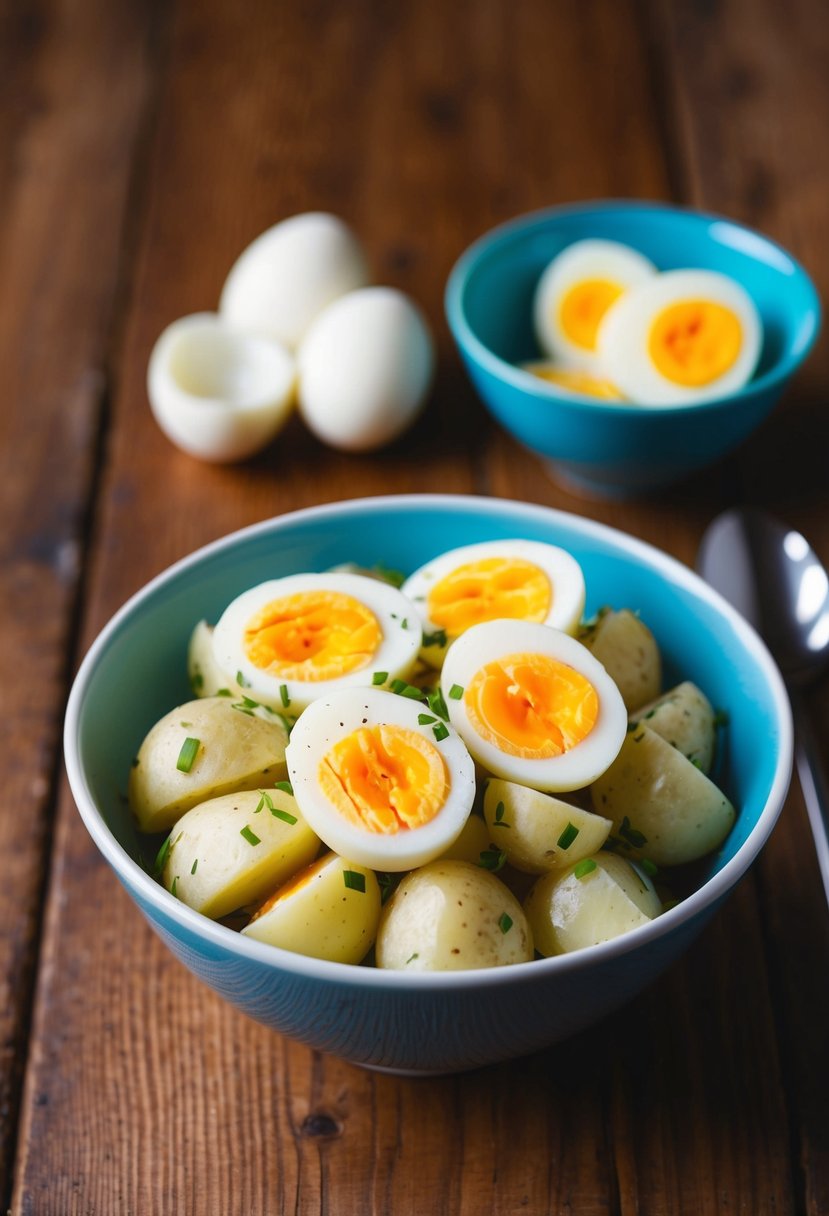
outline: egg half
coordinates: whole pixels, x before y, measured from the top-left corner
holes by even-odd
[[[607,769],[620,750],[627,731],[627,714],[620,692],[597,659],[576,639],[546,625],[498,619],[469,628],[449,649],[442,669],[441,686],[451,722],[475,759],[490,774],[540,790],[563,791],[584,787]]]
[[[466,747],[455,731],[421,703],[383,690],[342,689],[314,702],[300,717],[293,730],[286,756],[294,795],[307,823],[334,852],[380,871],[397,872],[420,866],[440,855],[458,838],[470,813],[475,793],[474,764]]]
[[[626,396],[643,405],[683,405],[721,397],[742,388],[756,369],[762,346],[762,323],[751,297],[734,279],[710,270],[678,270],[665,272],[632,289],[606,313],[598,333],[598,347],[607,374]]]
[[[631,288],[654,275],[657,269],[644,255],[622,243],[607,240],[585,239],[569,245],[549,263],[538,282],[533,301],[534,328],[539,345],[545,353],[568,367],[596,372],[600,377],[597,337],[601,321],[610,307]]]
[[[585,583],[580,564],[567,551],[547,543],[516,539],[478,543],[445,552],[422,566],[407,579],[402,589],[420,613],[424,635],[422,658],[433,666],[440,666],[449,644],[472,626],[489,620],[510,618],[550,625],[569,633],[578,627],[585,604]]]
[[[299,574],[265,582],[239,595],[224,611],[213,631],[213,655],[218,668],[245,689],[252,699],[295,716],[312,701],[343,685],[383,685],[395,679],[406,680],[416,664],[422,636],[417,612],[409,600],[395,587],[364,575],[331,572]]]

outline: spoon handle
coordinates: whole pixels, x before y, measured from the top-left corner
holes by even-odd
[[[814,840],[819,866],[827,898],[829,902],[829,791],[817,744],[801,696],[792,689],[791,697],[795,726],[795,763]]]

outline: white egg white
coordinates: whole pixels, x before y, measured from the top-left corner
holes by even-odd
[[[381,689],[342,689],[311,704],[294,726],[286,756],[293,793],[307,823],[334,852],[383,872],[398,872],[420,866],[442,854],[459,836],[470,814],[475,794],[474,763],[459,735],[419,702]],[[320,762],[337,742],[363,727],[394,725],[417,734],[438,750],[448,777],[448,789],[443,803],[433,818],[421,826],[384,834],[347,822],[321,789],[319,777]]]
[[[601,375],[599,353],[573,341],[563,329],[560,318],[561,302],[568,292],[580,283],[596,279],[612,282],[626,291],[656,274],[656,267],[638,251],[620,242],[597,239],[585,239],[570,244],[550,262],[539,279],[533,301],[533,318],[536,337],[542,350],[565,367],[582,369]]]
[[[761,353],[763,338],[762,322],[754,302],[742,286],[730,277],[708,270],[676,270],[663,273],[641,284],[619,299],[606,314],[599,331],[598,341],[601,358],[607,375],[631,401],[644,405],[688,405],[723,397],[742,388],[754,373]],[[665,377],[654,364],[648,350],[649,333],[658,315],[671,304],[693,300],[717,303],[732,311],[737,316],[742,332],[741,346],[736,360],[725,373],[705,386],[691,387],[679,384]]]
[[[422,640],[419,618],[413,605],[398,589],[377,579],[350,573],[329,572],[292,575],[262,583],[241,594],[225,609],[213,631],[213,657],[219,670],[240,684],[250,698],[293,716],[299,713],[314,699],[326,696],[338,688],[386,683],[396,679],[406,680],[415,667]],[[381,639],[376,651],[363,666],[334,678],[315,680],[288,679],[258,667],[246,655],[243,641],[248,622],[271,602],[301,593],[329,591],[352,597],[371,612],[380,626]]]
[[[542,791],[566,791],[584,787],[606,770],[618,754],[626,735],[628,723],[627,713],[619,690],[599,661],[576,639],[547,625],[502,619],[473,626],[458,638],[448,650],[441,674],[441,688],[453,726],[464,741],[473,757],[487,773]],[[514,755],[481,735],[469,715],[464,694],[480,669],[497,660],[515,654],[537,654],[550,657],[576,670],[588,680],[597,693],[599,708],[597,720],[584,739],[560,755],[548,758],[536,758]]]
[[[323,212],[309,212],[287,218],[258,236],[241,254],[229,272],[221,293],[219,310],[223,318],[234,327],[275,337],[290,349],[296,348],[315,317],[335,299],[368,283],[368,268],[362,248],[349,227],[339,217]]]
[[[454,637],[448,634],[444,643],[440,624],[429,615],[429,594],[436,585],[462,567],[488,559],[503,557],[507,560],[520,560],[536,566],[548,579],[552,592],[549,610],[543,623],[569,633],[575,633],[581,620],[585,601],[585,580],[579,563],[570,553],[560,547],[542,542],[519,539],[508,539],[470,544],[439,554],[410,575],[403,585],[403,593],[412,601],[420,615],[425,642],[420,656],[430,665],[439,667]]]
[[[294,405],[296,372],[294,358],[277,340],[269,337],[234,330],[215,314],[201,313],[179,319],[166,328],[154,346],[148,365],[147,388],[152,413],[165,435],[182,450],[202,460],[220,463],[244,459],[264,447],[281,429]]]

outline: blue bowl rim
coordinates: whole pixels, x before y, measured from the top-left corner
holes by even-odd
[[[777,665],[757,632],[716,592],[684,564],[650,544],[601,523],[555,509],[517,501],[461,495],[411,494],[360,498],[306,508],[264,520],[219,538],[169,566],[128,599],[98,634],[81,663],[69,694],[64,725],[64,758],[70,788],[82,820],[102,855],[132,893],[152,908],[154,916],[180,922],[183,929],[212,947],[265,967],[325,983],[344,983],[364,988],[419,992],[496,987],[514,982],[549,979],[559,972],[577,971],[635,952],[713,909],[727,895],[752,864],[771,833],[788,791],[792,768],[793,730],[789,699]],[[771,789],[755,826],[734,857],[696,891],[652,921],[614,939],[568,954],[498,968],[457,971],[409,973],[315,959],[250,939],[195,912],[165,890],[124,849],[95,806],[80,753],[80,728],[85,697],[97,666],[112,641],[142,604],[190,569],[234,546],[269,532],[277,533],[299,522],[330,516],[344,522],[367,509],[404,512],[426,506],[450,511],[455,508],[489,514],[503,504],[517,521],[522,517],[570,528],[616,546],[657,571],[667,580],[711,604],[725,616],[768,680],[780,727],[780,748]]]
[[[821,328],[822,310],[819,296],[813,281],[803,266],[781,245],[757,230],[723,215],[672,203],[618,199],[598,199],[575,204],[558,205],[522,214],[489,229],[464,250],[450,270],[444,295],[444,309],[449,327],[458,345],[493,375],[540,401],[560,403],[573,409],[639,418],[688,412],[715,413],[726,408],[732,408],[784,383],[804,361],[813,347]],[[797,355],[788,354],[760,376],[752,379],[740,390],[728,395],[693,404],[640,405],[633,402],[606,402],[556,388],[496,355],[477,336],[467,321],[464,305],[466,282],[480,259],[503,240],[523,235],[552,221],[611,212],[672,215],[680,219],[709,225],[723,224],[742,232],[774,251],[776,257],[789,263],[810,297],[810,307],[802,315],[812,319],[812,328],[806,333]]]

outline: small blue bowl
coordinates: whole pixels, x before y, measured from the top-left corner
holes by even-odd
[[[625,202],[597,202],[536,212],[497,227],[474,243],[459,259],[449,277],[445,299],[446,317],[471,379],[492,415],[519,441],[549,462],[554,476],[602,495],[623,495],[659,487],[714,462],[745,439],[767,415],[814,342],[820,327],[820,302],[810,278],[785,250],[756,232],[726,219],[666,205]],[[532,302],[536,284],[549,261],[572,242],[587,238],[613,239],[635,247],[663,270],[691,267],[716,270],[737,279],[754,299],[764,324],[764,344],[760,364],[752,380],[738,393],[694,406],[653,406],[595,401],[559,390],[519,368],[518,364],[542,357],[533,334]]]
[[[276,518],[216,542],[170,568],[131,599],[102,631],[82,663],[71,692],[65,723],[65,761],[75,801],[92,838],[148,921],[182,963],[239,1009],[286,1035],[364,1066],[404,1073],[442,1073],[462,1070],[528,1053],[577,1032],[628,1000],[682,953],[752,863],[770,833],[785,797],[791,769],[792,733],[788,700],[777,668],[754,631],[700,579],[669,556],[607,527],[559,512],[500,500],[406,495],[328,505]],[[130,764],[148,728],[173,706],[191,698],[185,671],[188,638],[198,619],[215,620],[232,597],[265,579],[299,571],[322,570],[345,561],[413,570],[442,550],[474,542],[511,536],[548,541],[569,549],[582,563],[588,590],[588,614],[607,603],[639,609],[661,645],[669,684],[686,677],[697,682],[730,719],[719,779],[739,811],[737,824],[719,852],[708,859],[697,890],[657,919],[615,940],[569,955],[489,970],[415,975],[319,961],[258,943],[195,913],[155,882],[140,864],[142,845],[124,798]]]

